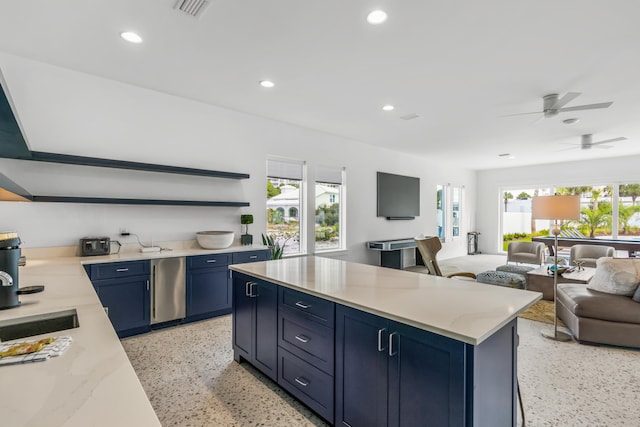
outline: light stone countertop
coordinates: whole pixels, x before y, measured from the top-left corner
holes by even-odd
[[[490,285],[469,281],[437,277],[424,274],[354,263],[327,258],[310,256],[271,261],[232,265],[232,270],[361,310],[474,345],[479,344],[541,298],[541,293]]]
[[[158,419],[96,294],[83,266],[85,264],[233,252],[262,249],[267,249],[261,246],[233,246],[222,250],[207,250],[195,248],[180,248],[169,251],[151,253],[127,252],[117,255],[89,257],[66,256],[70,250],[58,249],[27,250],[27,265],[19,268],[19,286],[45,285],[45,292],[20,296],[21,306],[0,311],[0,321],[76,308],[80,327],[73,329],[25,338],[25,340],[33,340],[49,336],[71,335],[73,342],[61,356],[46,361],[0,367],[0,387],[3,391],[0,401],[0,426],[26,426],[76,426],[80,427],[95,426],[160,426]],[[47,258],[35,258],[39,254],[48,254]]]

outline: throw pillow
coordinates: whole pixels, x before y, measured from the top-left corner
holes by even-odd
[[[637,289],[640,282],[640,260],[628,258],[624,259],[616,259],[607,257],[603,257],[596,260],[596,270],[594,275],[587,286],[590,289],[611,294],[628,296],[632,296]]]

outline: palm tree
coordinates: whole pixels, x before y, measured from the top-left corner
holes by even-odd
[[[537,231],[536,228],[536,221],[533,217],[533,215],[532,214],[530,224],[531,222],[531,235],[534,236],[535,236]],[[536,188],[534,191],[533,197],[538,197],[539,194],[539,190]]]
[[[598,201],[600,197],[601,197],[603,192],[602,189],[592,189],[591,193],[592,195],[592,209],[594,210],[598,210]]]
[[[611,219],[611,215],[599,210],[584,208],[581,211],[581,217],[580,222],[588,227],[589,231],[589,237],[594,239],[594,235],[597,228],[601,227],[606,226],[610,223]]]
[[[628,227],[628,223],[631,218],[639,209],[635,206],[624,206],[620,202],[618,213],[618,220],[619,224],[622,228],[622,235],[626,235]]]
[[[508,201],[509,199],[513,199],[513,194],[509,192],[505,192],[503,196],[504,198],[505,212],[507,212],[507,207]]]
[[[620,185],[619,192],[620,196],[627,197],[631,197],[633,206],[635,206],[636,199],[640,196],[640,184],[627,184],[625,185]]]

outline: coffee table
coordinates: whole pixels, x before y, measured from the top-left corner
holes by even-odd
[[[554,279],[553,274],[549,275],[547,270],[550,265],[544,265],[526,273],[527,277],[527,290],[535,291],[543,293],[543,299],[553,301],[554,297],[553,283]],[[596,268],[584,267],[582,271],[577,269],[570,273],[566,272],[558,276],[558,283],[578,283],[587,284],[590,279],[594,276]]]

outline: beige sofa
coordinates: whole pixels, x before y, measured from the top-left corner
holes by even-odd
[[[580,343],[591,344],[595,343],[640,348],[640,302],[636,302],[629,296],[610,294],[589,289],[582,284],[559,283],[557,293],[557,315],[567,326]]]
[[[582,343],[597,343],[640,348],[640,259],[619,259],[604,257],[596,260],[596,271],[588,285],[568,283],[559,283],[557,291],[557,315],[573,333],[577,340]]]

